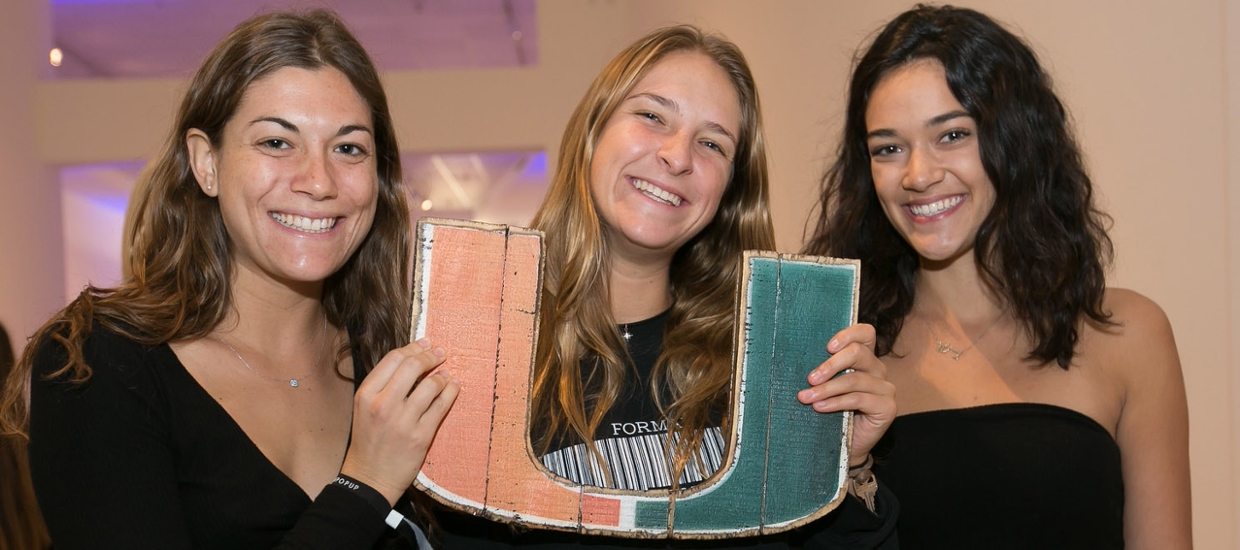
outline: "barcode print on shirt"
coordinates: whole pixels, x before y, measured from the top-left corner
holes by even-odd
[[[616,489],[640,491],[671,488],[669,462],[665,450],[666,432],[599,440],[595,444],[614,480],[608,480],[601,465],[589,452],[586,444],[579,444],[546,454],[541,459],[542,464],[555,474],[578,484]],[[696,461],[690,460],[681,474],[679,484],[683,488],[698,484],[721,467],[725,444],[720,428],[716,427],[707,430],[698,454],[707,471],[699,471]]]

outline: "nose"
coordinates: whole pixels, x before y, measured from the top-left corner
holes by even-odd
[[[909,159],[902,185],[905,189],[913,191],[924,191],[944,178],[944,171],[934,154],[921,147],[911,149]]]
[[[693,137],[686,132],[678,132],[666,136],[662,143],[659,153],[659,157],[669,172],[674,175],[682,175],[691,173],[693,168],[692,149]]]
[[[305,194],[316,200],[322,200],[334,198],[337,192],[336,177],[329,153],[323,152],[310,152],[304,156],[300,168],[293,181],[292,188],[294,192]]]

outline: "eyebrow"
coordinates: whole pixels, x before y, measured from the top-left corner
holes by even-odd
[[[957,118],[965,117],[972,118],[967,112],[962,110],[956,110],[941,114],[930,119],[925,123],[924,127],[931,128]],[[883,137],[883,138],[896,136],[896,132],[891,129],[880,129],[867,133],[866,138],[867,140],[872,138]]]
[[[642,97],[653,101],[664,107],[679,113],[681,112],[678,104],[668,98],[652,93],[644,92],[633,95],[630,99]],[[733,142],[734,145],[740,142],[733,133],[719,124],[713,121],[707,121],[705,124],[708,130],[722,134]]]
[[[262,122],[269,122],[274,123],[292,132],[300,132],[299,128],[294,124],[282,118],[276,117],[259,117],[250,122],[250,126]],[[341,127],[335,136],[343,136],[357,131],[373,134],[372,130],[364,125],[350,124]]]
[[[927,128],[939,125],[951,120],[962,117],[972,117],[966,111],[960,110],[956,110],[936,116],[930,119],[925,125]]]

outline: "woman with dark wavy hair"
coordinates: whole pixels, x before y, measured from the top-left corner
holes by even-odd
[[[563,135],[557,170],[532,226],[546,232],[546,271],[532,391],[533,452],[549,470],[577,484],[632,491],[684,489],[702,482],[720,468],[732,365],[737,290],[743,250],[773,248],[774,232],[769,211],[767,154],[757,89],[745,58],[733,43],[688,25],[654,30],[624,49],[600,72],[575,109]],[[835,337],[832,358],[818,368],[799,399],[821,413],[856,409],[850,464],[861,466],[895,414],[895,401],[879,360],[855,361],[871,332],[851,327]],[[840,509],[798,532],[748,540],[692,541],[688,547],[787,546],[870,548],[893,544],[895,506],[886,495],[878,499],[876,515],[850,495]],[[507,526],[457,514],[442,514],[446,547],[475,548],[509,545],[555,548],[649,545],[633,539],[610,540],[549,531],[514,534]],[[639,434],[617,432],[612,425],[656,426]],[[831,380],[834,374],[849,368],[856,370]]]
[[[1111,244],[1065,110],[1029,46],[983,14],[965,8],[917,6],[887,24],[855,65],[839,159],[824,177],[820,219],[807,251],[863,260],[860,320],[876,327],[876,352],[898,390],[899,417],[875,450],[877,473],[901,499],[900,540],[905,547],[1188,548],[1191,542],[1186,398],[1171,326],[1157,304],[1134,292],[1104,286]]]
[[[442,376],[422,376],[442,360],[443,352],[424,341],[407,345],[409,223],[395,137],[384,91],[369,56],[333,13],[317,10],[303,15],[272,13],[243,22],[216,47],[193,78],[164,147],[137,187],[127,241],[132,243],[126,280],[118,288],[89,288],[36,333],[4,389],[3,431],[28,433],[34,487],[56,548],[362,548],[418,545],[417,535],[393,508],[408,510],[402,495],[413,480],[440,421],[455,398],[458,386]]]

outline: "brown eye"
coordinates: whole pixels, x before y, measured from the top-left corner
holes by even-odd
[[[970,131],[962,129],[953,129],[944,134],[940,141],[946,143],[953,143],[964,139],[971,135]]]
[[[886,156],[898,153],[900,151],[899,147],[892,145],[883,145],[869,151],[872,157],[879,157]]]

